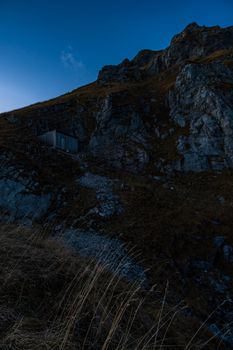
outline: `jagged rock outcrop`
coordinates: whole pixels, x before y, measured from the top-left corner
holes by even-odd
[[[138,112],[129,104],[122,106],[115,106],[111,95],[108,95],[103,101],[99,111],[96,115],[96,123],[95,128],[90,138],[89,148],[92,155],[118,168],[124,168],[127,170],[133,170],[135,169],[142,170],[148,162],[148,156],[146,150],[148,143],[148,135],[146,131],[142,120]],[[118,96],[114,95],[114,100],[116,100]]]
[[[207,64],[186,64],[176,79],[175,89],[170,92],[169,97],[170,117],[178,124],[182,127],[188,129],[187,135],[179,136],[177,144],[178,152],[182,155],[182,159],[177,162],[177,170],[192,171],[220,170],[233,167],[233,71],[220,62],[215,62]]]
[[[225,50],[232,49],[233,35],[233,26],[226,28],[222,28],[218,26],[212,27],[200,26],[195,23],[190,23],[181,33],[174,36],[169,47],[165,50],[164,55],[163,61],[167,67],[171,66],[171,65],[180,63],[187,59],[190,59],[200,57],[204,57],[208,56],[213,53],[221,50]]]
[[[137,81],[145,79],[149,76],[158,76],[162,72],[173,66],[179,66],[178,73],[175,79],[175,84],[166,95],[168,96],[168,104],[170,117],[181,130],[176,130],[177,138],[175,142],[178,156],[174,160],[166,159],[157,159],[155,166],[160,172],[183,171],[196,171],[219,170],[233,167],[233,148],[232,137],[233,127],[232,123],[233,115],[233,27],[223,29],[218,26],[209,28],[192,23],[172,39],[170,46],[163,51],[158,52],[152,51],[142,51],[131,61],[124,61],[118,66],[107,66],[99,73],[98,84],[108,84],[116,82]],[[160,137],[159,123],[156,127],[156,135]],[[145,147],[146,152],[149,149]],[[149,162],[148,158],[145,164]]]
[[[121,64],[114,66],[112,65],[106,66],[99,72],[98,81],[99,84],[105,84],[113,82],[124,82],[132,80],[139,80],[149,76],[153,76],[167,69],[173,65],[182,63],[186,60],[199,57],[205,57],[220,50],[227,50],[232,49],[233,35],[233,27],[223,28],[218,26],[212,27],[199,26],[197,23],[191,23],[180,33],[174,36],[168,48],[160,51],[144,50],[140,51],[130,62],[127,58]]]

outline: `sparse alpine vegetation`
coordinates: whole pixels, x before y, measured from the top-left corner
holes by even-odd
[[[150,349],[165,348],[169,346],[184,348],[187,344],[187,335],[182,334],[180,322],[190,322],[189,318],[185,318],[184,305],[177,305],[172,308],[167,305],[166,297],[168,292],[168,285],[164,293],[164,297],[160,300],[156,288],[149,290],[142,289],[138,283],[129,283],[121,279],[115,274],[109,274],[104,266],[93,260],[81,258],[63,247],[59,242],[44,237],[40,233],[12,225],[5,225],[1,227],[0,248],[0,281],[1,285],[0,296],[0,349],[7,349],[41,350],[48,349],[66,350],[77,349]],[[195,335],[189,344],[197,344]]]

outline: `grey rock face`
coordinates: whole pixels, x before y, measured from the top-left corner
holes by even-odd
[[[180,63],[186,59],[197,57],[203,57],[207,56],[216,51],[221,50],[226,50],[232,48],[233,36],[233,27],[221,28],[218,26],[207,28],[209,27],[201,26],[195,23],[191,23],[180,33],[174,36],[169,47],[167,48],[163,57],[163,63],[168,67],[174,64]]]
[[[94,189],[96,193],[96,197],[99,202],[98,208],[95,208],[96,214],[104,218],[108,218],[115,214],[119,214],[123,212],[123,209],[120,203],[119,197],[113,193],[113,189],[114,181],[102,176],[101,176],[88,172],[77,181],[81,186],[89,188]]]
[[[219,26],[211,27],[200,26],[195,23],[191,23],[180,33],[174,36],[169,47],[166,49],[161,51],[143,50],[138,53],[135,58],[130,61],[127,59],[118,65],[105,66],[99,73],[98,80],[99,84],[106,84],[114,82],[136,81],[148,77],[156,75],[162,71],[174,65],[189,59],[204,57],[220,50],[228,50],[233,48],[233,27],[221,28]]]
[[[96,124],[95,129],[90,138],[89,149],[92,155],[95,157],[105,161],[109,164],[117,168],[124,168],[131,171],[143,169],[149,160],[146,150],[148,136],[142,120],[138,112],[135,111],[131,105],[121,106],[114,106],[112,99],[112,96],[108,95],[103,101],[99,111],[96,115]]]
[[[26,184],[10,180],[0,180],[0,190],[1,194],[0,203],[0,207],[7,211],[9,215],[10,222],[12,217],[14,221],[15,220],[19,219],[23,222],[27,221],[28,224],[32,220],[40,218],[44,214],[46,213],[50,205],[50,195],[48,194],[39,196],[31,193],[27,193],[26,188]]]
[[[130,77],[129,60],[125,59],[122,63],[117,66],[111,65],[106,66],[102,68],[102,69],[99,73],[98,79],[99,83],[104,84],[105,84],[112,81],[124,82],[129,80]]]
[[[10,166],[2,161],[1,165],[0,174],[0,209],[2,214],[2,218],[10,222],[16,220],[24,224],[30,225],[34,220],[39,219],[47,212],[50,206],[51,202],[51,194],[37,194],[33,193],[36,185],[32,180],[32,177],[25,178],[21,176],[20,171],[14,167]]]
[[[233,164],[233,89],[219,89],[219,86],[226,84],[233,84],[233,72],[223,64],[218,62],[207,64],[189,64],[184,67],[176,79],[175,89],[169,93],[170,117],[180,126],[188,128],[188,136],[179,136],[177,144],[177,150],[183,157],[180,164],[180,168],[184,171],[192,171],[221,170],[228,167],[231,168]]]
[[[113,82],[120,82],[120,83],[134,80],[138,81],[146,75],[150,76],[158,73],[160,69],[161,64],[160,51],[142,50],[136,56],[132,61],[125,59],[121,64],[117,65],[109,65],[104,67],[99,73],[98,78],[98,82],[100,85],[107,84]]]
[[[158,74],[170,67],[179,64],[181,68],[176,80],[175,87],[168,93],[168,105],[172,122],[182,130],[177,133],[177,151],[180,157],[176,160],[169,162],[162,167],[157,163],[156,167],[165,171],[191,171],[198,172],[210,170],[219,171],[233,166],[233,70],[225,64],[223,59],[217,59],[204,63],[188,63],[214,54],[218,57],[219,52],[226,51],[229,58],[233,59],[233,42],[233,27],[221,28],[217,26],[209,28],[192,23],[172,39],[170,46],[162,51],[143,50],[132,61],[126,60],[119,65],[104,67],[99,76],[98,82],[101,84],[139,80]],[[119,168],[124,168],[128,170],[143,170],[149,161],[148,155],[150,146],[148,139],[148,130],[146,131],[139,113],[130,105],[119,108],[115,108],[109,95],[104,102],[97,116],[97,125],[89,143],[92,154],[97,157],[101,156],[113,165]],[[161,132],[159,124],[154,126],[154,137],[164,141],[171,135],[166,132]],[[144,109],[150,111],[150,104]]]

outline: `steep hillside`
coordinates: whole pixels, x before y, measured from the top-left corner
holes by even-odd
[[[137,172],[149,171],[153,173],[166,173],[172,171],[195,171],[218,170],[232,167],[232,144],[231,140],[232,126],[231,122],[233,97],[232,93],[233,79],[233,28],[201,27],[192,23],[172,39],[171,44],[167,49],[158,52],[146,50],[142,51],[131,61],[125,59],[119,66],[107,66],[100,71],[98,80],[94,83],[53,100],[6,114],[5,117],[9,123],[19,123],[19,127],[30,127],[30,131],[36,135],[53,128],[61,129],[74,135],[80,140],[82,152],[99,159],[116,168]]]
[[[142,50],[131,61],[127,59],[117,66],[106,66],[99,73],[97,81],[60,97],[0,115],[0,204],[2,221],[36,227],[52,237],[60,239],[64,245],[76,250],[82,257],[98,259],[111,273],[115,273],[125,280],[139,282],[142,288],[148,289],[155,283],[160,291],[169,283],[166,299],[168,305],[180,305],[183,301],[187,306],[186,315],[195,329],[205,324],[196,335],[202,339],[201,331],[205,332],[204,343],[211,336],[222,349],[231,349],[233,345],[233,225],[231,219],[233,204],[233,27],[226,28],[198,26],[194,22],[173,38],[169,47],[162,51]],[[79,152],[73,155],[49,148],[39,142],[37,135],[55,129],[78,138]],[[183,349],[202,349],[208,345],[194,347],[188,327],[183,331],[187,346],[181,345]],[[119,261],[123,261],[121,268],[117,268]]]

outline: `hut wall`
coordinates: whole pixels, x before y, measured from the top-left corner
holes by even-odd
[[[56,147],[56,131],[54,130],[52,131],[47,132],[44,134],[37,137],[45,144],[49,146]]]
[[[78,152],[78,140],[75,138],[56,131],[57,130],[53,130],[53,131],[46,132],[45,134],[38,136],[38,137],[40,141],[48,146],[52,146],[52,147],[60,149],[67,152],[76,153]]]
[[[56,134],[56,147],[63,150],[67,152],[76,153],[77,153],[78,149],[78,140],[75,138],[58,132]]]

